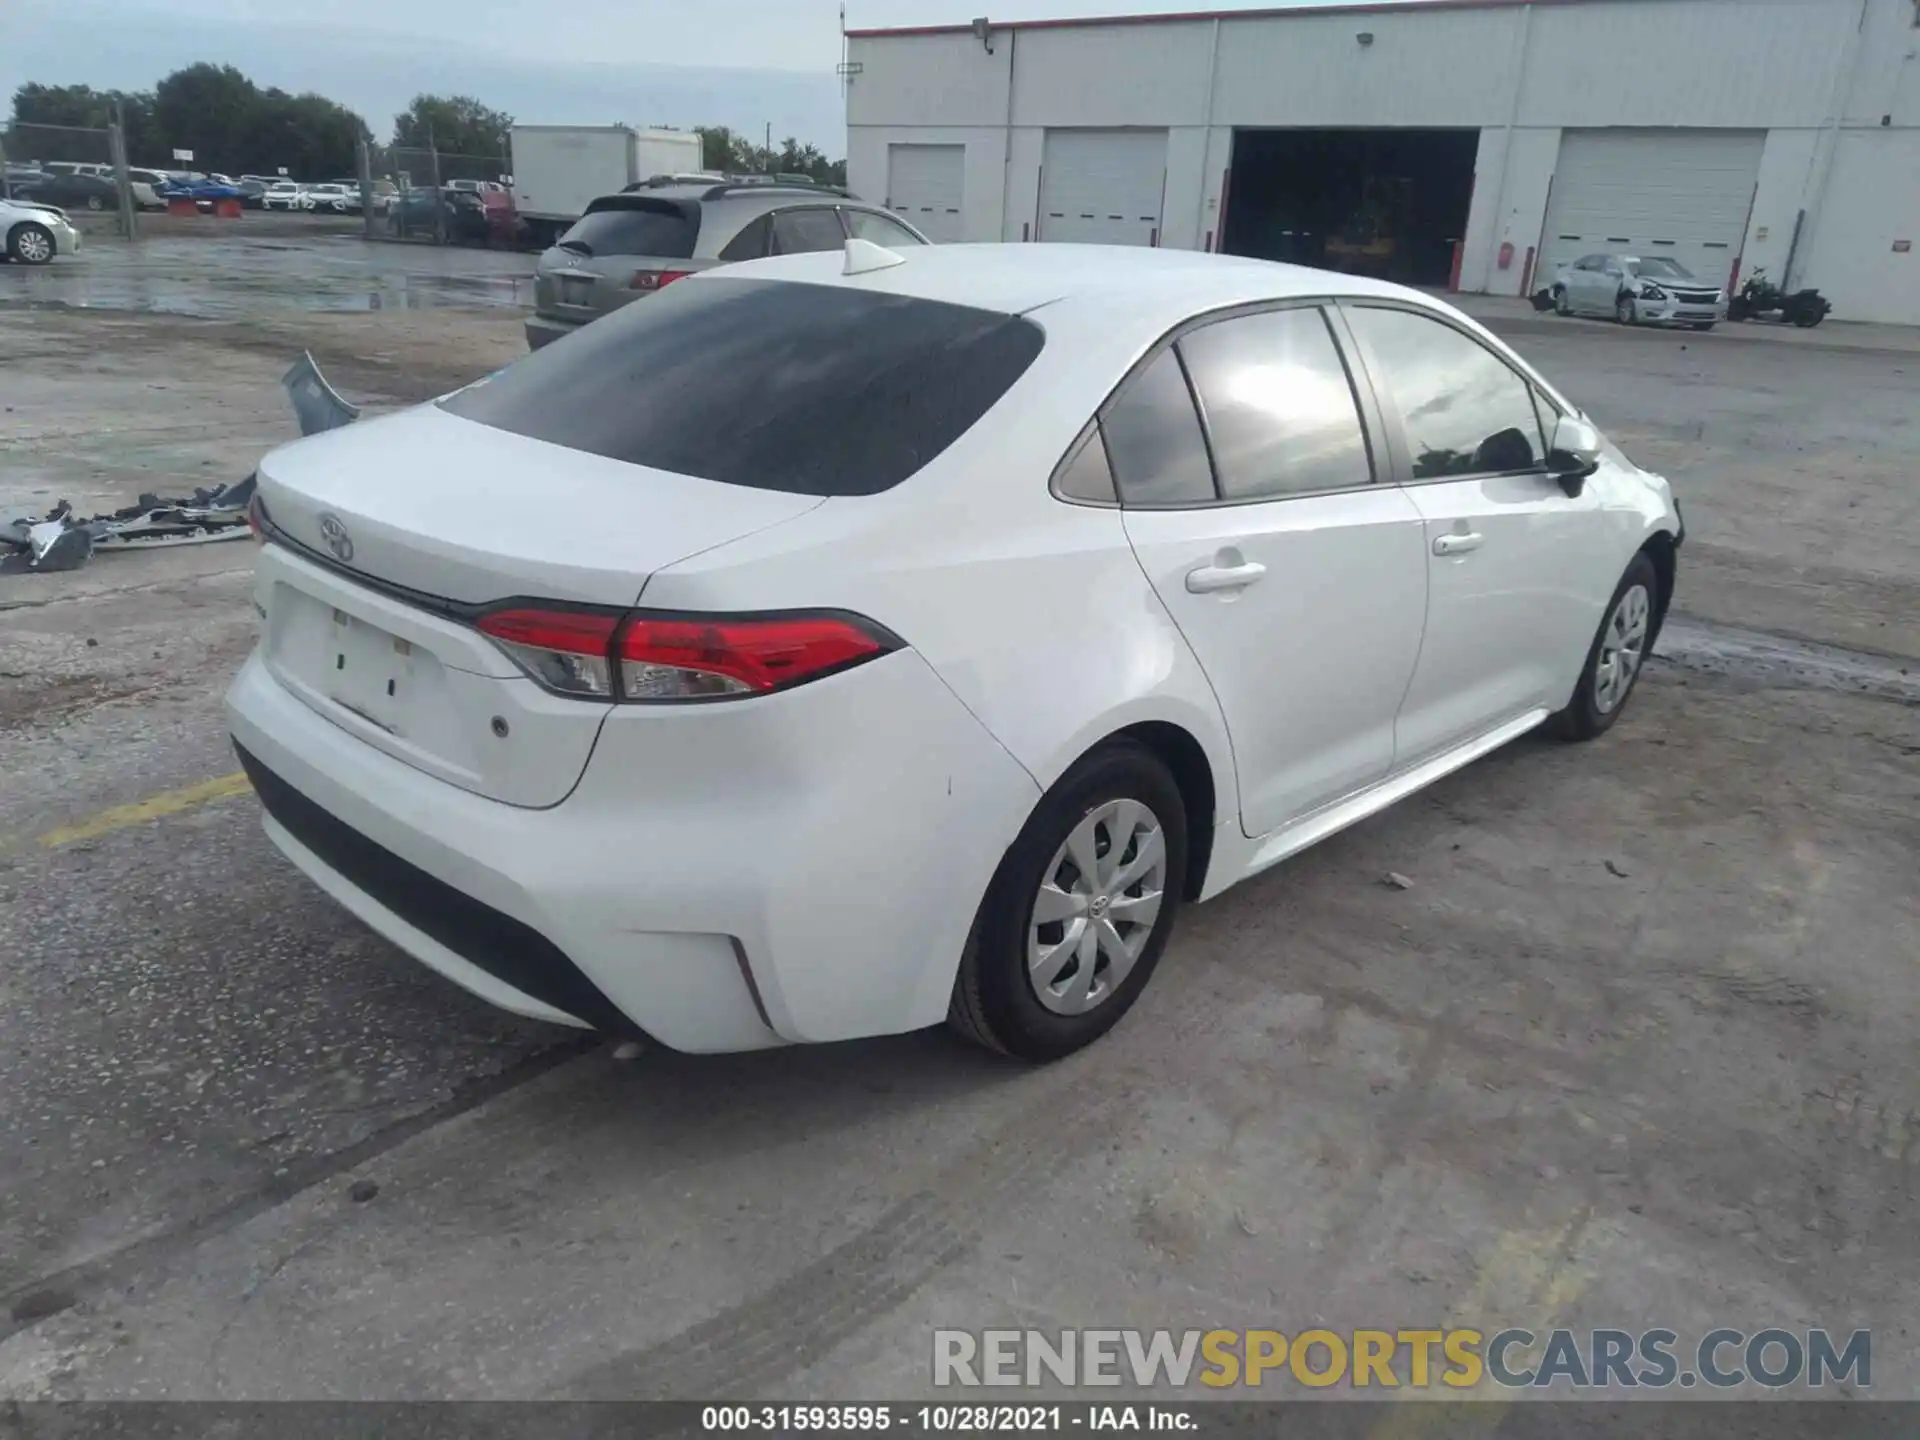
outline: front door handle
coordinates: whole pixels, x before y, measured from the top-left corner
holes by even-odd
[[[1189,571],[1184,582],[1189,593],[1202,594],[1242,589],[1254,583],[1266,573],[1266,567],[1262,563],[1248,561],[1229,565],[1208,565]]]
[[[1433,553],[1437,556],[1450,556],[1462,554],[1478,549],[1483,544],[1483,536],[1477,532],[1453,532],[1437,536],[1432,543]]]

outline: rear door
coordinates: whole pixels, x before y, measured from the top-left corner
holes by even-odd
[[[1102,427],[1131,542],[1153,586],[1198,658],[1223,708],[1239,778],[1242,828],[1251,837],[1269,833],[1386,776],[1394,758],[1394,718],[1419,653],[1426,598],[1423,520],[1403,489],[1377,480],[1364,415],[1372,405],[1344,366],[1330,316],[1308,303],[1242,314],[1192,328],[1136,372],[1102,414]]]
[[[1405,492],[1424,521],[1424,560],[1429,572],[1425,640],[1397,722],[1396,766],[1412,765],[1538,708],[1559,709],[1615,581],[1613,548],[1598,543],[1596,486],[1570,498],[1547,472],[1540,398],[1527,378],[1481,340],[1430,311],[1349,300],[1344,309],[1387,421],[1399,438],[1397,465]]]

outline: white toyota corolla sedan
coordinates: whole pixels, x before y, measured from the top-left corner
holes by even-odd
[[[260,643],[230,690],[230,726],[276,845],[341,904],[430,967],[507,1010],[711,1052],[900,1032],[946,1020],[974,1039],[1035,1061],[1065,1055],[1113,1026],[1147,987],[1182,903],[1204,900],[1541,725],[1587,740],[1618,719],[1670,604],[1683,525],[1667,482],[1627,461],[1552,385],[1481,327],[1432,297],[1371,280],[1207,254],[1052,245],[930,246],[903,257],[855,240],[841,251],[748,262],[686,279],[435,403],[305,440],[269,455],[258,471]]]

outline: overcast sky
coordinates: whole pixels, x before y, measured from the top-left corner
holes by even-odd
[[[833,69],[840,56],[837,0],[327,0],[274,6],[259,0],[0,0],[0,97],[27,80],[144,89],[169,70],[202,58],[237,65],[263,84],[324,93],[360,111],[379,135],[418,88],[463,90],[530,123],[723,123],[754,131],[771,122],[776,139],[792,133],[837,156],[844,151],[844,112]],[[1023,0],[997,12],[990,0],[848,0],[849,28],[966,22],[982,10],[999,20],[1167,11],[1271,8],[1277,0],[1216,0],[1211,5],[1162,0]],[[775,78],[741,71],[788,72]]]

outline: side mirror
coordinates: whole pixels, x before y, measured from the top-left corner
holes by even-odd
[[[1586,481],[1598,468],[1602,452],[1602,439],[1597,429],[1585,419],[1573,416],[1561,416],[1554,426],[1547,462],[1549,472],[1571,499],[1582,493]]]

